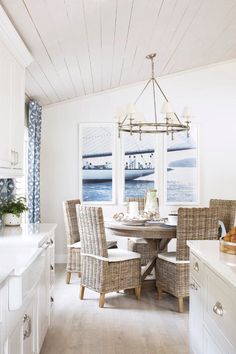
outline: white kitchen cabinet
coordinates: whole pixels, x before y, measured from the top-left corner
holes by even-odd
[[[4,44],[0,42],[0,165],[1,173],[4,173],[4,170],[11,168],[11,161],[12,157],[11,152],[11,128],[12,106],[12,86],[13,66],[12,57]]]
[[[236,354],[236,338],[235,334],[236,322],[236,310],[235,306],[236,288],[236,275],[235,271],[236,261],[235,256],[221,253],[219,249],[219,241],[189,241],[188,243],[191,251],[190,256],[190,344],[192,352],[196,354]]]
[[[12,169],[17,170],[22,170],[23,166],[24,152],[23,153],[24,141],[24,128],[25,106],[25,70],[22,66],[15,62],[13,73],[14,80],[13,81],[13,95],[14,101],[12,102],[12,106],[13,110],[11,122],[11,140],[12,160]],[[16,171],[13,172],[16,173]]]
[[[33,298],[26,308],[23,315],[21,316],[11,334],[9,335],[6,350],[6,354],[34,354],[35,352],[35,299]]]
[[[0,293],[0,354],[39,354],[46,334],[52,318],[51,314],[54,300],[52,301],[54,285],[54,257],[55,224],[25,224],[18,228],[2,228],[0,231],[0,269],[9,261],[11,266],[5,286],[1,282]],[[23,301],[17,301],[18,307],[12,301],[11,292],[16,293],[15,298]],[[21,284],[18,288],[19,282],[15,283],[16,286],[12,286],[17,275],[22,279]],[[15,251],[17,256],[13,257]],[[23,296],[19,294],[20,289]],[[24,253],[22,247],[22,246],[24,246]]]
[[[25,99],[25,67],[31,63],[33,59],[5,13],[0,4],[0,178],[14,177],[22,174],[23,158],[24,130],[24,119],[25,115],[24,111]]]

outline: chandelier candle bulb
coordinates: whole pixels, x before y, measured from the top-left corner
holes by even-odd
[[[129,105],[128,103],[127,110],[127,114],[134,114],[135,112],[135,105],[131,103]]]

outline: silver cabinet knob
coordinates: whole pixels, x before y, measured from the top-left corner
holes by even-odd
[[[198,290],[198,286],[194,283],[190,283],[191,290],[192,289],[196,291]]]
[[[194,270],[197,272],[199,272],[199,266],[198,262],[195,262],[194,265]]]
[[[224,312],[223,307],[221,303],[217,301],[213,307],[213,311],[216,315],[220,316],[224,316],[223,315]]]
[[[29,315],[25,314],[24,313],[23,322],[25,324],[27,324],[27,328],[24,330],[23,334],[23,338],[25,341],[25,339],[30,337],[32,331],[31,328],[31,317]]]

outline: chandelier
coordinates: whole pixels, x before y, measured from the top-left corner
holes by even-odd
[[[176,112],[174,112],[169,102],[167,97],[158,83],[155,77],[154,70],[154,58],[156,57],[156,53],[151,53],[145,57],[151,61],[151,77],[148,81],[143,89],[133,104],[129,104],[126,110],[122,110],[118,113],[116,117],[118,120],[118,134],[120,138],[121,132],[126,132],[131,134],[129,135],[139,134],[140,141],[143,133],[148,133],[153,134],[160,133],[164,133],[167,135],[171,135],[172,141],[174,138],[174,133],[183,131],[187,131],[187,136],[189,136],[191,113],[189,108],[185,107],[183,111],[182,118],[183,121],[181,121]],[[151,85],[152,89],[153,101],[154,115],[151,121],[147,121],[142,117],[144,116],[137,111],[135,106],[149,85]],[[162,120],[158,118],[157,113],[157,105],[156,90],[158,89],[165,100],[162,107],[161,112],[165,116]]]

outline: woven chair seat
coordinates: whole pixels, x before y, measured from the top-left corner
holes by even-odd
[[[166,253],[162,253],[158,254],[158,258],[175,264],[189,264],[189,260],[177,260],[176,257],[176,252],[164,252]]]
[[[133,237],[132,240],[134,243],[139,244],[148,244],[146,240],[142,238],[137,238]]]

